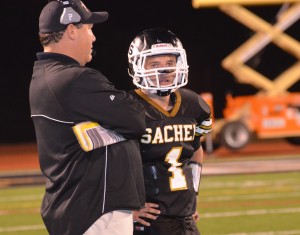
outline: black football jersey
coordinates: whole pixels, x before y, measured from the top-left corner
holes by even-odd
[[[135,90],[133,93],[140,101],[144,105],[146,112],[146,132],[140,141],[140,145],[144,170],[144,174],[147,202],[151,202],[158,203],[162,214],[163,215],[182,217],[188,216],[194,213],[196,209],[196,194],[193,187],[191,171],[187,163],[194,153],[200,146],[200,138],[203,133],[208,133],[211,128],[211,116],[210,109],[206,102],[197,94],[190,90],[182,88],[171,94],[171,99],[173,103],[173,109],[168,112],[163,109],[143,93],[139,90]]]

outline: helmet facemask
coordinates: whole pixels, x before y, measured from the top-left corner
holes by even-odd
[[[188,80],[188,67],[187,63],[185,50],[182,48],[175,48],[172,44],[168,43],[160,43],[152,45],[150,49],[139,52],[133,53],[129,59],[131,66],[131,70],[129,73],[133,79],[133,83],[138,87],[142,89],[147,90],[152,93],[162,96],[168,95],[178,89],[178,88],[186,85]],[[167,55],[176,56],[176,65],[172,67],[162,67],[151,69],[145,69],[145,64],[148,58],[152,58],[158,56],[169,56]],[[174,80],[168,84],[162,84],[164,83],[168,83],[169,80]]]

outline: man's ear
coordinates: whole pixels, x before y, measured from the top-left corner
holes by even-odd
[[[69,24],[66,29],[66,33],[70,40],[72,40],[76,39],[77,35],[77,27],[72,24]]]

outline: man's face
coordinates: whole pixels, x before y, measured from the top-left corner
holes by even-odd
[[[176,66],[176,56],[174,55],[157,55],[159,56],[155,56],[147,57],[147,58],[145,62],[145,70],[150,70],[154,71],[154,69],[164,68],[162,70],[158,70],[160,73],[158,77],[159,81],[160,87],[166,87],[172,85],[176,74],[174,69]],[[154,86],[157,86],[157,79],[155,75],[147,77],[150,79]],[[172,68],[172,71],[168,70],[168,68]]]
[[[81,60],[81,64],[83,64],[83,65],[91,61],[92,60],[92,56],[93,42],[95,42],[96,39],[92,31],[93,24],[83,24],[82,27],[83,28],[77,29],[79,31],[78,44],[78,50],[80,50]]]

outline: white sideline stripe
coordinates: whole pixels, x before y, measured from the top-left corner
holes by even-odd
[[[220,188],[225,188],[240,187],[247,188],[258,187],[262,187],[266,186],[271,187],[285,186],[292,185],[293,187],[294,188],[299,189],[300,187],[295,187],[295,183],[297,183],[300,181],[298,180],[293,179],[290,179],[286,180],[276,180],[276,182],[272,181],[273,182],[268,181],[258,180],[249,180],[243,181],[238,183],[234,181],[222,182],[208,182],[207,184],[203,183],[201,186],[201,188],[209,189]]]
[[[233,200],[254,199],[268,199],[281,198],[285,198],[290,197],[288,198],[296,197],[300,197],[300,192],[283,192],[285,193],[271,194],[263,194],[245,195],[227,196],[209,196],[207,197],[203,196],[201,197],[200,195],[201,201],[210,201],[208,202],[215,201],[228,201]]]
[[[25,196],[21,196],[7,197],[0,197],[0,202],[7,202],[24,201],[29,201],[33,200],[42,199],[43,195],[23,195]]]
[[[282,231],[272,232],[274,231],[265,232],[249,233],[242,233],[226,234],[220,234],[223,235],[296,235],[300,234],[300,230],[290,230],[288,231]]]
[[[43,225],[30,225],[26,226],[22,226],[8,227],[0,227],[0,233],[7,232],[25,231],[36,230],[41,230],[45,229],[45,226]]]
[[[200,214],[200,218],[208,218],[227,217],[233,217],[246,215],[253,215],[272,214],[293,213],[298,213],[300,212],[300,208],[285,208],[283,209],[273,209],[267,210],[263,209],[259,210],[238,211],[234,212],[226,212],[208,213]]]

